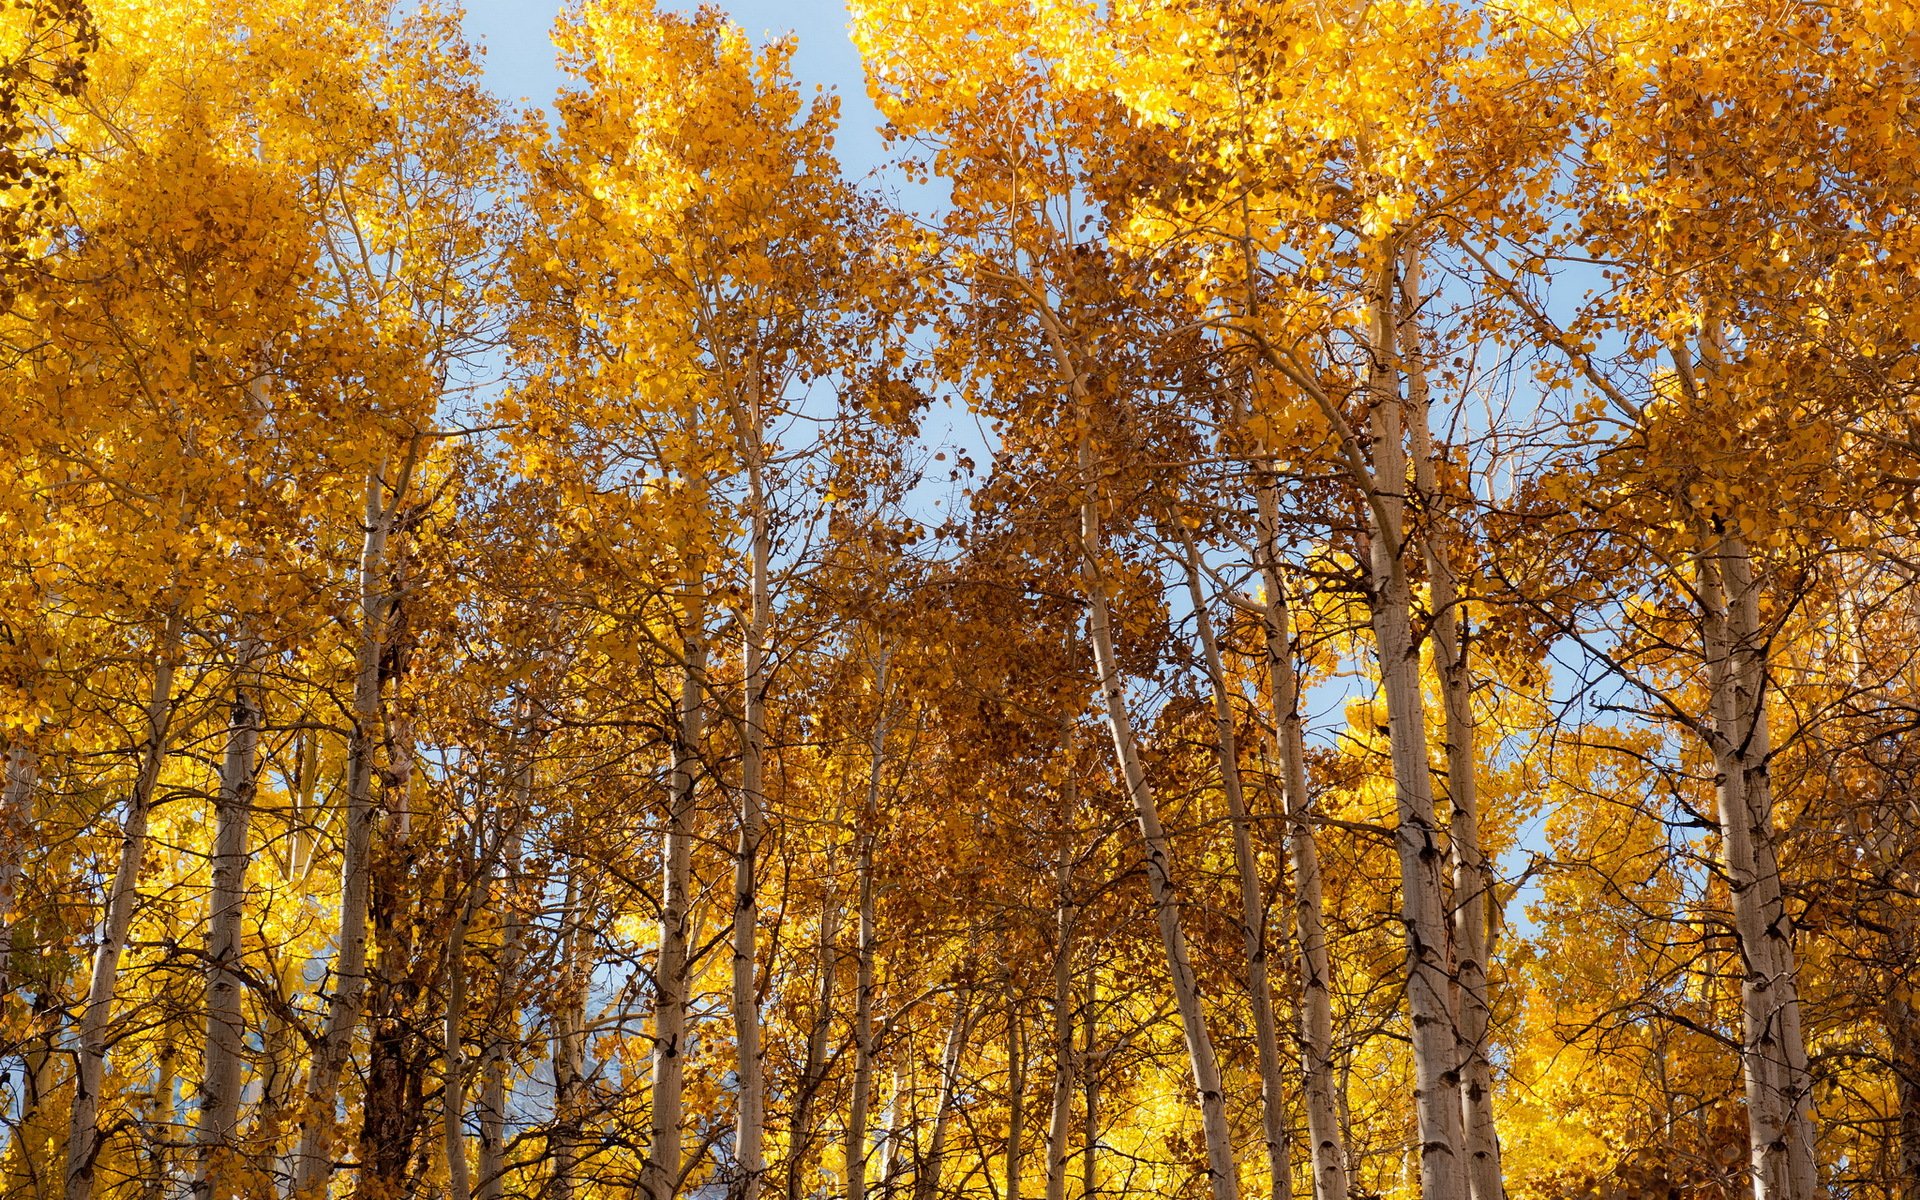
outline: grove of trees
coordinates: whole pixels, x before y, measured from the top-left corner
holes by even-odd
[[[1852,0],[851,0],[851,25],[893,164],[857,180],[834,157],[839,99],[795,80],[792,40],[757,43],[717,10],[569,0],[553,32],[565,86],[542,111],[512,113],[487,91],[458,10],[438,0],[4,0],[0,34],[0,1193],[9,1200],[711,1200],[1199,1200],[1920,1200],[1920,1]],[[932,437],[955,414],[977,443]]]

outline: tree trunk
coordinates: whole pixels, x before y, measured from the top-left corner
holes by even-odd
[[[1811,1109],[1811,1078],[1802,1037],[1791,920],[1785,910],[1774,842],[1769,764],[1771,751],[1765,700],[1767,682],[1766,639],[1760,623],[1759,588],[1744,539],[1724,533],[1707,535],[1698,564],[1698,589],[1701,601],[1723,861],[1744,970],[1742,1064],[1749,1115],[1750,1160],[1756,1200],[1811,1200],[1818,1186]]]
[[[546,1200],[572,1200],[578,1182],[583,1131],[585,1075],[585,1014],[591,967],[591,938],[584,911],[586,900],[578,877],[583,867],[577,858],[568,873],[561,923],[562,970],[552,1015],[552,1070],[554,1082],[554,1109],[551,1139],[553,1169],[545,1193]]]
[[[879,823],[881,786],[889,715],[887,684],[890,655],[883,647],[876,660],[874,689],[879,703],[871,745],[868,787],[859,833],[859,855],[857,867],[858,912],[855,1009],[852,1033],[855,1057],[849,1118],[845,1136],[846,1190],[848,1200],[865,1200],[870,1152],[868,1126],[872,1089],[874,1048],[873,1007],[875,984],[876,919],[873,851]]]
[[[446,995],[442,1039],[443,1080],[442,1111],[442,1150],[448,1176],[448,1200],[470,1200],[471,1184],[464,1128],[468,1087],[468,1077],[463,1034],[466,1004],[467,979],[464,959],[466,938],[474,906],[473,902],[464,906],[453,928],[447,950],[445,991]]]
[[[521,839],[519,823],[531,808],[532,762],[524,760],[517,765],[512,786],[514,801],[512,822],[503,847],[500,896],[501,936],[496,982],[499,997],[485,1063],[480,1103],[480,1140],[477,1159],[477,1200],[501,1200],[504,1194],[507,1112],[510,1091],[509,1054],[519,1040],[518,995],[522,929],[515,890],[520,869]],[[530,743],[522,753],[531,754]]]
[[[1172,872],[1170,843],[1161,825],[1155,798],[1138,754],[1112,636],[1106,582],[1100,570],[1101,532],[1097,503],[1092,491],[1091,450],[1083,437],[1080,458],[1088,494],[1082,506],[1082,583],[1089,601],[1089,615],[1098,681],[1113,742],[1136,813],[1146,851],[1146,872],[1177,1007],[1180,1014],[1207,1147],[1211,1190],[1215,1200],[1237,1200],[1240,1193],[1220,1071],[1207,1028],[1180,914],[1180,900]]]
[[[1262,467],[1256,481],[1262,578],[1266,599],[1264,621],[1274,730],[1288,821],[1289,856],[1294,870],[1294,924],[1300,974],[1299,1036],[1302,1057],[1304,1103],[1311,1150],[1315,1200],[1345,1200],[1349,1192],[1348,1165],[1333,1064],[1331,970],[1313,798],[1307,787],[1303,730],[1299,709],[1299,683],[1290,612],[1278,555],[1278,485],[1271,471]]]
[[[359,561],[360,625],[346,774],[346,809],[341,868],[339,934],[332,972],[334,984],[324,1031],[312,1057],[295,1165],[293,1194],[300,1200],[325,1195],[334,1167],[333,1155],[339,1086],[349,1060],[365,994],[373,836],[377,817],[372,794],[375,748],[382,723],[382,662],[387,640],[387,623],[395,601],[386,583],[388,541],[403,488],[396,488],[392,502],[385,500],[385,464],[370,474],[366,489],[365,535]]]
[[[806,1169],[815,1136],[814,1119],[819,1091],[824,1085],[828,1061],[828,1042],[832,1025],[838,963],[838,942],[843,915],[837,887],[830,882],[825,893],[816,946],[816,1008],[808,1033],[805,1059],[797,1091],[790,1128],[786,1192],[787,1200],[802,1200],[806,1190]],[[836,812],[832,824],[839,827],[844,814]]]
[[[681,1173],[682,1141],[681,1117],[690,980],[688,958],[692,919],[691,862],[694,838],[696,779],[705,716],[703,683],[706,655],[704,578],[691,580],[683,653],[684,669],[676,735],[673,743],[663,867],[660,939],[655,972],[656,989],[650,1146],[641,1187],[650,1200],[672,1200]]]
[[[80,1025],[66,1159],[65,1200],[90,1200],[101,1139],[98,1121],[105,1070],[114,993],[120,962],[130,931],[144,856],[153,795],[166,754],[168,731],[174,711],[174,658],[183,626],[177,610],[168,614],[157,653],[146,717],[145,742],[123,820],[120,859],[111,884]]]
[[[1398,813],[1395,840],[1401,867],[1402,915],[1407,951],[1407,994],[1411,1020],[1422,1200],[1467,1200],[1465,1160],[1443,871],[1446,855],[1434,811],[1418,647],[1413,632],[1411,587],[1405,564],[1404,493],[1408,476],[1392,312],[1393,271],[1390,258],[1379,274],[1371,300],[1372,366],[1368,376],[1373,425],[1373,494],[1365,498],[1369,521],[1370,605],[1388,721]]]
[[[32,807],[33,793],[38,780],[37,759],[30,745],[23,739],[9,743],[0,764],[0,1005],[4,1005],[12,990],[10,963],[13,951],[13,922],[18,900],[19,883],[24,871],[23,852],[30,843],[34,822]]]
[[[250,678],[255,651],[252,641],[243,641],[236,655],[233,696],[217,801],[208,944],[207,1022],[197,1139],[199,1154],[193,1185],[193,1196],[221,1198],[233,1192],[228,1180],[231,1157],[236,1153],[242,1065],[246,1027],[242,1010],[241,981],[235,969],[243,956],[242,932],[248,860],[248,842],[256,784],[256,760],[263,712],[256,681]]]
[[[750,410],[738,414],[740,440],[748,471],[750,556],[749,615],[744,640],[742,766],[739,829],[735,860],[735,904],[733,934],[732,992],[738,1100],[734,1154],[738,1177],[731,1191],[740,1200],[754,1200],[764,1179],[765,1085],[756,981],[757,953],[757,856],[765,821],[764,758],[766,735],[766,655],[771,613],[769,577],[771,542],[765,480],[757,373]]]
[[[1215,720],[1216,750],[1231,826],[1241,910],[1240,921],[1251,1008],[1255,1027],[1262,1100],[1262,1125],[1272,1200],[1285,1200],[1291,1193],[1290,1160],[1277,1026],[1270,985],[1266,930],[1266,894],[1260,880],[1240,768],[1235,721],[1224,666],[1200,581],[1201,561],[1193,540],[1183,535],[1189,593],[1212,692]]]
[[[1075,1079],[1074,1018],[1072,1003],[1072,949],[1076,918],[1071,887],[1071,863],[1063,856],[1056,877],[1056,906],[1051,1008],[1051,1040],[1054,1070],[1048,1138],[1045,1200],[1066,1200],[1068,1146]],[[1075,807],[1075,781],[1070,768],[1063,798],[1063,809],[1071,813]]]
[[[1096,1000],[1097,976],[1090,973],[1083,1021],[1084,1039],[1080,1062],[1083,1076],[1082,1150],[1081,1172],[1082,1178],[1082,1200],[1090,1200],[1098,1194],[1099,1099],[1100,1085],[1099,1072],[1095,1070],[1098,1026]]]
[[[957,997],[955,1015],[943,1050],[940,1085],[933,1126],[926,1154],[916,1164],[913,1200],[934,1200],[938,1195],[951,1119],[957,1102],[960,1068],[963,1059],[967,1037],[973,1022],[973,1012],[970,998]]]
[[[1428,382],[1419,337],[1420,261],[1410,250],[1402,282],[1400,326],[1408,386],[1408,414],[1416,492],[1424,517],[1423,541],[1432,609],[1433,652],[1443,695],[1454,900],[1451,916],[1458,1009],[1458,1049],[1463,1124],[1468,1154],[1467,1174],[1472,1200],[1503,1200],[1503,1175],[1493,1107],[1492,1067],[1488,1052],[1490,1009],[1487,960],[1493,877],[1480,843],[1476,740],[1465,616],[1457,586],[1450,526],[1444,523],[1430,427]]]
[[[1004,1157],[1005,1177],[1005,1200],[1022,1200],[1023,1186],[1023,1146],[1025,1131],[1026,1048],[1017,996],[1010,969],[1007,976],[1005,1016],[1007,1026],[1008,1088],[1009,1115]]]

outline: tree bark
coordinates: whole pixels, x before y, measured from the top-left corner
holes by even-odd
[[[1463,1125],[1468,1155],[1467,1174],[1472,1200],[1503,1200],[1503,1174],[1493,1107],[1492,1067],[1487,1047],[1491,1013],[1487,962],[1493,876],[1480,843],[1476,737],[1465,617],[1452,556],[1454,543],[1443,517],[1430,425],[1429,387],[1419,338],[1420,260],[1410,249],[1401,287],[1400,333],[1408,386],[1407,408],[1416,491],[1424,518],[1422,534],[1432,607],[1433,652],[1442,692],[1450,817],[1448,831],[1452,863],[1454,902],[1451,914],[1458,1007],[1458,1050]]]
[[[516,767],[512,787],[515,814],[503,846],[500,897],[501,938],[496,983],[499,997],[486,1057],[480,1102],[480,1139],[476,1163],[478,1200],[500,1200],[504,1194],[507,1110],[510,1091],[509,1054],[519,1040],[518,996],[517,991],[520,968],[522,927],[515,890],[520,868],[521,838],[519,823],[530,808],[533,770],[529,758],[524,757]],[[530,745],[522,749],[523,756],[530,756]]]
[[[395,489],[392,501],[385,499],[386,475],[384,463],[366,481],[365,534],[359,560],[360,625],[347,762],[345,826],[341,866],[339,934],[333,971],[334,987],[322,1036],[315,1049],[305,1098],[301,1132],[295,1160],[294,1195],[301,1200],[324,1195],[334,1167],[333,1154],[340,1082],[347,1066],[367,984],[368,925],[374,830],[377,816],[372,795],[375,747],[382,724],[382,662],[387,642],[387,624],[395,602],[386,578],[388,544],[405,483]]]
[[[1818,1188],[1811,1109],[1812,1086],[1802,1034],[1791,920],[1785,909],[1774,841],[1769,763],[1771,751],[1765,700],[1767,682],[1766,641],[1759,613],[1759,581],[1753,576],[1750,553],[1742,537],[1710,531],[1697,566],[1709,691],[1711,748],[1714,756],[1723,863],[1742,962],[1742,1063],[1749,1118],[1750,1160],[1756,1200],[1811,1200]]]
[[[1008,1060],[1008,1097],[1009,1115],[1004,1157],[1005,1200],[1023,1200],[1023,1147],[1025,1127],[1026,1048],[1021,1015],[1010,969],[1006,978],[1007,987],[1005,1015],[1007,1029],[1006,1052]]]
[[[1283,1200],[1291,1194],[1290,1160],[1277,1024],[1273,1006],[1267,950],[1265,889],[1261,884],[1239,763],[1239,747],[1225,670],[1200,580],[1201,564],[1196,545],[1183,531],[1186,571],[1196,628],[1210,682],[1215,718],[1215,746],[1231,827],[1240,904],[1240,924],[1261,1083],[1263,1140],[1270,1177],[1271,1200]]]
[[[1405,494],[1408,478],[1393,312],[1393,261],[1390,256],[1378,273],[1370,302],[1372,362],[1368,380],[1373,426],[1373,494],[1365,497],[1369,523],[1370,606],[1387,714],[1398,813],[1395,840],[1401,868],[1402,918],[1407,950],[1407,993],[1412,1029],[1422,1200],[1467,1200],[1466,1159],[1462,1122],[1443,869],[1447,857],[1434,811],[1418,647],[1413,631],[1411,587],[1405,564]]]
[[[750,546],[749,611],[743,650],[742,780],[738,837],[735,855],[735,903],[733,933],[732,994],[738,1096],[734,1156],[738,1176],[731,1191],[739,1200],[754,1200],[764,1180],[765,1084],[756,981],[757,953],[757,855],[765,821],[764,760],[766,737],[766,657],[771,611],[769,568],[771,548],[756,361],[754,394],[746,411],[736,413],[741,450],[747,466]]]
[[[666,834],[663,849],[660,939],[655,971],[655,1025],[652,1070],[651,1141],[642,1179],[642,1190],[652,1200],[671,1200],[678,1186],[682,1155],[682,1104],[689,995],[689,948],[692,920],[692,860],[697,770],[705,717],[703,693],[706,653],[704,577],[691,582],[683,653],[684,669],[676,732],[672,745]]]
[[[586,1009],[591,968],[591,936],[583,908],[586,900],[580,881],[581,862],[576,858],[568,872],[561,924],[561,976],[552,1014],[552,1071],[554,1082],[554,1106],[551,1142],[552,1171],[545,1194],[548,1200],[572,1200],[578,1182],[583,1134],[585,1075]]]
[[[956,1009],[942,1053],[940,1088],[927,1152],[916,1165],[912,1200],[934,1200],[938,1195],[951,1119],[957,1102],[960,1068],[974,1015],[970,997],[956,997]]]
[[[1288,821],[1288,850],[1294,873],[1294,921],[1300,980],[1299,1034],[1302,1059],[1304,1102],[1311,1154],[1315,1200],[1345,1200],[1349,1193],[1348,1164],[1333,1063],[1331,969],[1313,798],[1308,789],[1293,628],[1278,552],[1278,484],[1272,472],[1262,467],[1256,480],[1262,579],[1266,597],[1264,620],[1273,726]]]
[[[9,970],[13,950],[13,934],[20,880],[24,872],[23,854],[30,841],[34,824],[32,806],[33,793],[38,781],[37,759],[31,746],[24,740],[15,740],[7,745],[4,757],[0,759],[0,1005],[4,1005],[12,990],[12,981]]]
[[[174,710],[175,656],[183,625],[177,609],[168,613],[155,659],[150,696],[145,715],[145,741],[123,820],[120,859],[111,884],[79,1029],[74,1090],[67,1143],[65,1200],[90,1200],[101,1141],[98,1119],[108,1048],[113,999],[121,958],[129,935],[145,851],[153,796],[166,753],[168,732]]]
[[[1072,893],[1071,862],[1063,856],[1056,877],[1056,904],[1051,1007],[1051,1040],[1054,1070],[1048,1138],[1045,1200],[1066,1200],[1067,1166],[1075,1076],[1074,1017],[1072,1002],[1072,950],[1077,915]],[[1065,811],[1075,810],[1075,780],[1070,769],[1062,800]]]
[[[866,1200],[867,1168],[871,1152],[868,1130],[874,1062],[873,1009],[877,931],[873,849],[880,818],[880,799],[889,713],[887,686],[890,654],[883,646],[876,657],[874,691],[879,701],[870,750],[868,787],[860,826],[857,871],[858,899],[855,1008],[852,1033],[855,1058],[849,1116],[844,1149],[847,1200]]]
[[[251,678],[255,650],[251,640],[245,640],[236,655],[233,695],[217,800],[208,943],[207,1019],[199,1120],[195,1135],[199,1153],[192,1188],[195,1198],[228,1196],[232,1190],[227,1178],[232,1157],[236,1152],[245,1025],[237,966],[243,956],[242,927],[246,890],[249,836],[256,785],[256,762],[263,711],[256,681]]]

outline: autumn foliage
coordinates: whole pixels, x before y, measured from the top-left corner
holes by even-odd
[[[513,113],[487,92],[458,10],[431,0],[6,0],[0,7],[0,1196],[36,1200],[1188,1197],[1336,1200],[1920,1200],[1920,7],[1911,0],[852,0],[851,24],[892,161],[858,181],[834,157],[840,98],[795,80],[793,39],[757,42],[716,10],[577,0],[554,26],[564,88],[540,111]]]

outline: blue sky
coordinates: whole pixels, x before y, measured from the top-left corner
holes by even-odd
[[[796,75],[805,83],[825,85],[842,96],[842,126],[836,147],[848,176],[862,178],[880,162],[882,151],[876,128],[880,119],[866,97],[859,57],[847,34],[847,14],[843,0],[730,0],[714,5],[732,16],[757,41],[794,32],[799,42],[794,65]],[[469,34],[485,46],[487,76],[494,92],[510,102],[525,101],[544,106],[560,82],[548,34],[561,0],[470,0],[465,25]],[[662,8],[691,9],[694,5],[663,2]]]

